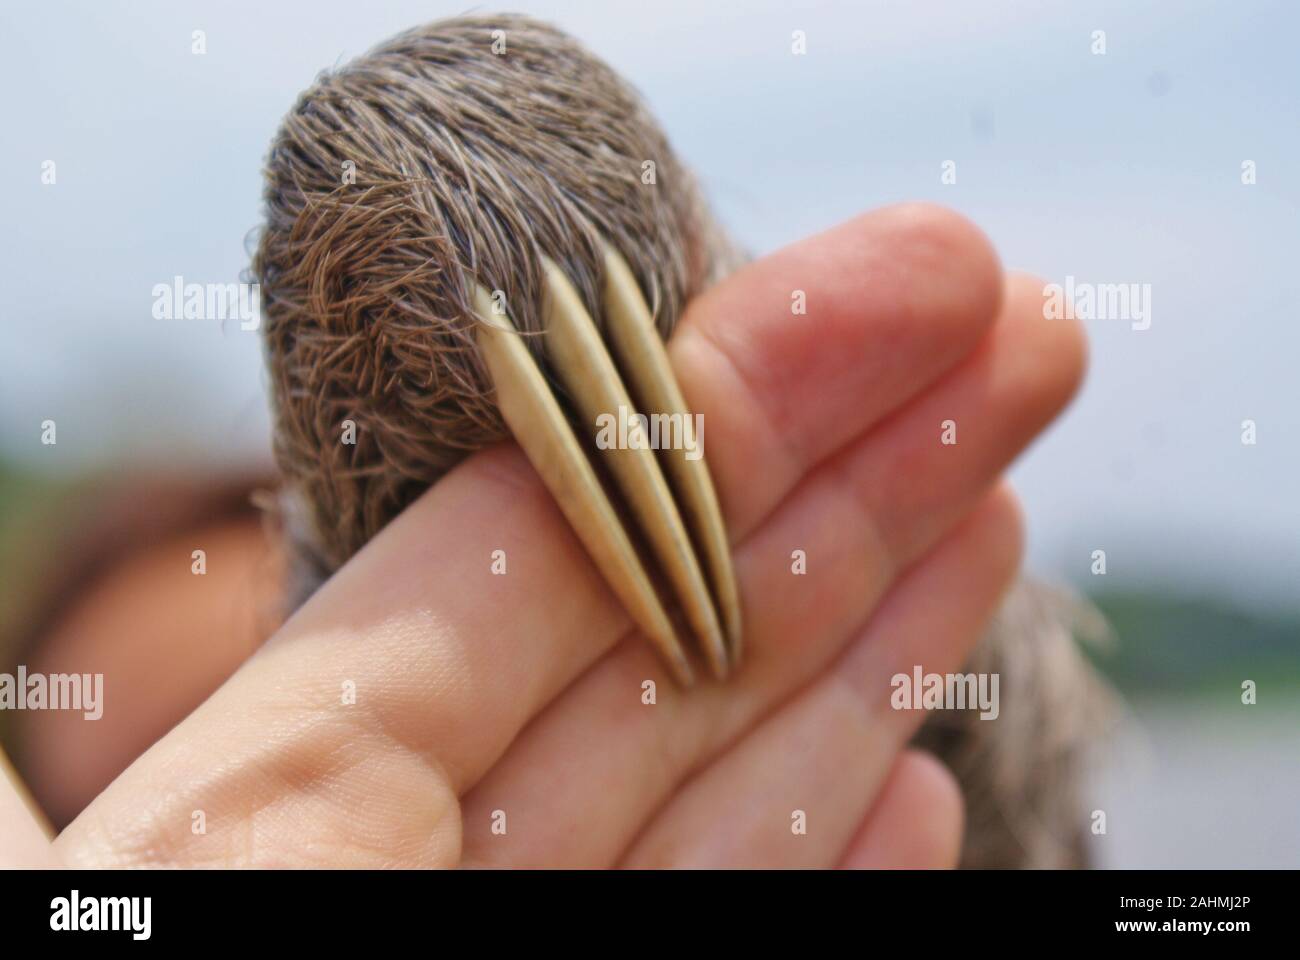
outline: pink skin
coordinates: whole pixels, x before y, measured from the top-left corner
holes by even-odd
[[[986,239],[965,220],[935,207],[903,206],[870,213],[755,263],[693,302],[669,350],[689,401],[707,420],[708,455],[733,538],[747,631],[746,664],[732,681],[679,691],[628,623],[517,448],[504,446],[469,459],[384,530],[228,680],[94,799],[52,845],[54,855],[75,864],[417,866],[952,866],[960,848],[963,806],[953,779],[937,762],[906,747],[921,716],[888,708],[889,676],[918,662],[941,672],[958,667],[983,630],[1018,567],[1023,537],[1016,503],[999,478],[1009,463],[1063,408],[1081,381],[1086,349],[1077,323],[1042,319],[1041,282],[1004,276]],[[40,858],[52,851],[20,818],[3,817],[0,847]],[[509,574],[491,576],[491,554],[506,550]],[[942,421],[958,422],[958,444],[940,444]],[[791,316],[791,293],[806,292],[808,315]],[[795,549],[807,553],[807,575],[790,573]],[[644,681],[656,681],[656,704],[642,704]],[[340,703],[344,683],[356,686],[356,704]],[[794,812],[803,811],[808,831],[792,833]],[[208,830],[190,829],[200,809]]]

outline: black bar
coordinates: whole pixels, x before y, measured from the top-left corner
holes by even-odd
[[[0,873],[0,932],[6,946],[68,943],[93,948],[101,944],[261,948],[278,944],[336,950],[349,944],[372,947],[383,942],[424,944],[430,953],[496,948],[512,935],[524,935],[533,947],[583,940],[612,949],[640,944],[663,949],[718,937],[720,945],[758,944],[779,933],[867,948],[885,941],[914,944],[918,955],[960,942],[985,948],[1007,944],[1057,948],[1097,942],[1186,945],[1199,941],[1226,948],[1258,935],[1275,938],[1294,926],[1296,875],[1285,871],[1165,871],[952,873],[642,872],[637,873],[256,871],[54,871]],[[52,929],[69,925],[75,889],[79,925],[117,920],[118,930]],[[144,932],[144,898],[149,898],[147,939],[135,935]]]

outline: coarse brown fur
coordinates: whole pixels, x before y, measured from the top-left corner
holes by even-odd
[[[266,343],[275,413],[275,452],[301,520],[303,558],[321,576],[336,568],[426,488],[466,455],[508,436],[475,344],[471,282],[502,292],[519,329],[540,332],[541,256],[559,262],[599,323],[600,236],[608,238],[632,266],[665,337],[672,331],[686,301],[727,270],[736,259],[702,203],[694,183],[635,92],[610,69],[560,31],[521,17],[448,20],[404,33],[337,71],[323,75],[298,99],[272,143],[266,165],[266,222],[253,268],[262,288]],[[339,442],[347,419],[355,424],[356,444]],[[505,53],[493,53],[493,30],[504,30]],[[645,162],[654,162],[654,185],[642,183]],[[529,338],[544,361],[544,337]]]

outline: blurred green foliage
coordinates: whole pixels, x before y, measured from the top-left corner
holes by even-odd
[[[5,630],[26,598],[30,583],[30,574],[34,566],[29,555],[39,528],[34,518],[46,516],[58,498],[66,493],[67,486],[0,460],[0,660],[7,649]]]
[[[1235,608],[1213,599],[1147,591],[1143,592],[1110,592],[1090,597],[1109,621],[1119,641],[1107,649],[1088,651],[1096,665],[1130,698],[1191,693],[1239,705],[1242,681],[1254,680],[1262,703],[1268,691],[1280,691],[1300,703],[1300,616],[1271,611],[1256,613]]]

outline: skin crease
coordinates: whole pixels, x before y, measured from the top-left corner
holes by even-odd
[[[747,630],[746,664],[730,683],[678,691],[629,625],[517,448],[502,446],[468,459],[374,539],[226,681],[227,657],[198,660],[185,690],[218,689],[85,807],[52,846],[62,861],[78,865],[559,866],[752,866],[953,867],[961,844],[962,804],[952,777],[937,761],[906,747],[922,715],[888,709],[888,678],[902,664],[955,670],[978,639],[1018,567],[1024,538],[1017,506],[999,475],[1068,402],[1082,377],[1086,347],[1077,323],[1042,319],[1041,281],[1004,276],[986,239],[964,219],[935,207],[909,205],[873,212],[751,265],[692,303],[669,351],[690,403],[708,421],[708,456],[732,534]],[[51,853],[23,817],[0,817],[0,848],[11,861],[35,862]],[[83,727],[45,736],[40,748],[55,755],[103,734]],[[106,649],[141,615],[119,604],[119,619],[101,624]],[[806,290],[809,316],[790,316],[790,290]],[[133,666],[105,652],[106,685]],[[959,422],[957,446],[938,443],[943,419]],[[508,575],[488,575],[492,550],[507,551]],[[807,551],[808,575],[791,576],[791,550]],[[644,679],[657,681],[656,705],[640,703]],[[806,811],[807,834],[790,832],[794,809]],[[356,704],[340,704],[342,683],[356,684]],[[490,831],[496,810],[508,817],[505,837]],[[190,830],[193,811],[204,810],[207,833]],[[264,560],[265,544],[250,542],[246,557]],[[230,593],[209,602],[230,608]]]

